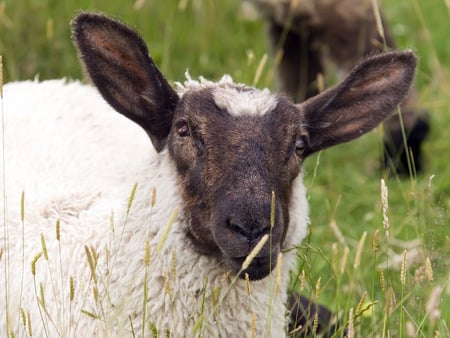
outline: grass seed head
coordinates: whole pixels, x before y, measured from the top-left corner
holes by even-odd
[[[38,260],[39,260],[42,255],[42,252],[38,252],[40,253],[36,254],[31,263],[31,267],[32,275],[35,276],[36,272],[36,264]]]
[[[319,324],[319,322],[318,313],[316,312],[314,316],[313,323],[312,332],[313,336],[316,336]]]
[[[373,235],[372,240],[372,249],[375,254],[378,250],[379,231],[380,230],[376,229]]]
[[[319,277],[316,283],[315,289],[315,293],[316,299],[319,299],[321,290],[321,277]]]
[[[70,302],[73,302],[74,298],[75,290],[74,278],[71,276],[70,275],[69,284],[69,298]]]
[[[304,269],[302,269],[300,276],[300,292],[304,291],[306,279],[306,277]]]
[[[44,256],[45,260],[49,261],[48,260],[48,253],[45,240],[44,236],[41,232],[41,242],[42,252]]]
[[[432,267],[430,258],[428,257],[426,258],[425,267],[425,271],[428,281],[433,281],[434,279]]]
[[[40,300],[43,307],[45,310],[46,304],[45,299],[44,288],[42,282],[40,284],[40,295],[41,299]]]
[[[152,189],[151,202],[151,206],[153,209],[156,203],[156,188],[154,188]]]
[[[129,201],[128,199],[127,211],[127,215],[129,215],[130,210],[135,197],[135,195],[137,188],[138,184],[136,183],[135,183],[130,194]]]
[[[33,333],[31,321],[31,315],[29,311],[27,313],[27,323],[28,333],[31,338],[33,335]]]
[[[271,202],[270,222],[270,229],[274,229],[273,228],[275,224],[275,195],[274,191],[272,191]]]
[[[384,179],[381,179],[381,198],[383,214],[383,225],[385,232],[386,239],[387,238],[389,238],[389,221],[387,213],[388,209],[388,189],[385,183]]]
[[[355,314],[358,316],[361,315],[363,308],[364,305],[366,300],[367,295],[367,291],[364,291],[358,304],[356,308]]]
[[[381,290],[384,291],[385,289],[385,282],[384,273],[382,267],[379,267],[378,269],[380,285]]]
[[[149,266],[150,262],[150,244],[148,240],[147,239],[145,247],[144,262],[146,266]]]
[[[406,266],[407,254],[407,250],[404,250],[402,258],[401,270],[400,275],[401,284],[404,286],[406,281]]]
[[[23,308],[21,306],[20,309],[20,313],[23,325],[25,328],[27,325],[27,321],[25,312]]]
[[[251,291],[251,286],[248,273],[245,273],[244,276],[246,283],[246,287],[247,293],[250,297]]]
[[[57,241],[60,241],[60,220],[57,220],[56,223],[55,229],[56,233],[56,237]]]

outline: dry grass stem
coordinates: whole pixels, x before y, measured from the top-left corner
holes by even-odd
[[[280,252],[277,257],[276,270],[276,279],[275,290],[275,294],[278,294],[280,290],[281,286],[282,276],[282,262],[283,254]]]
[[[178,216],[178,208],[175,208],[172,213],[168,221],[168,223],[161,236],[161,238],[158,244],[156,249],[159,253],[162,249],[169,233],[171,229],[173,224],[176,220]]]
[[[251,336],[252,338],[256,338],[256,316],[253,312],[252,314],[251,325]]]
[[[0,98],[3,98],[3,62],[2,55],[0,55]]]
[[[93,297],[96,303],[98,303],[99,297],[99,295],[98,288],[94,285],[92,289],[93,293]]]
[[[172,290],[170,282],[170,275],[169,271],[166,271],[165,276],[164,289],[166,294],[169,294],[167,295],[172,296]]]
[[[350,338],[354,338],[355,335],[354,330],[354,320],[353,316],[354,310],[353,308],[350,308],[349,312],[348,329],[348,333],[347,337]]]
[[[364,246],[365,241],[367,236],[367,232],[365,231],[362,235],[357,247],[357,249],[353,266],[355,268],[353,269],[357,269],[360,266],[362,253]]]
[[[387,215],[388,209],[388,189],[385,183],[384,179],[381,179],[381,198],[383,214],[383,227],[385,231],[385,234],[386,238],[389,238],[389,220]]]
[[[246,270],[249,266],[253,260],[261,250],[269,238],[269,234],[265,234],[261,239],[255,246],[250,253],[246,258],[243,263],[241,268],[242,270]]]
[[[173,250],[171,260],[172,269],[171,274],[172,272],[172,278],[175,279],[177,278],[177,261],[176,254]]]
[[[384,31],[383,23],[381,18],[380,11],[377,0],[372,0],[371,2],[376,24],[377,30],[380,35],[381,38],[386,49],[386,41]]]
[[[24,223],[25,213],[25,208],[24,203],[25,195],[24,191],[22,191],[21,196],[21,207],[20,211],[21,215],[21,220],[22,224]]]
[[[345,237],[343,235],[334,219],[332,219],[329,223],[329,225],[339,243],[343,245],[346,245]]]
[[[263,70],[267,62],[268,57],[267,54],[264,54],[261,59],[256,70],[253,82],[253,86],[256,86],[260,80]]]
[[[152,189],[151,202],[151,206],[153,209],[156,203],[156,188],[154,188]]]
[[[347,263],[348,256],[349,254],[349,250],[348,246],[346,246],[343,253],[340,266],[340,274],[342,275],[344,274]]]
[[[271,202],[270,222],[270,229],[272,230],[275,224],[275,195],[274,191],[272,191]]]

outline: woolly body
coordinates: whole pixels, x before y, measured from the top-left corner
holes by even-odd
[[[287,289],[290,271],[296,264],[295,250],[284,251],[281,269],[281,284],[276,287],[276,271],[261,281],[248,282],[229,274],[229,268],[219,259],[198,253],[186,236],[184,219],[181,210],[176,221],[168,227],[170,216],[181,203],[174,166],[166,149],[157,155],[144,131],[108,106],[93,87],[63,80],[33,81],[7,84],[4,88],[3,110],[5,122],[5,169],[6,187],[2,187],[6,193],[6,227],[2,224],[0,245],[3,249],[0,307],[8,312],[0,316],[0,334],[4,336],[14,332],[15,337],[26,336],[29,329],[22,321],[21,313],[30,314],[33,336],[129,336],[132,328],[137,336],[153,327],[160,332],[170,332],[172,336],[238,336],[252,331],[253,321],[256,335],[281,336],[285,334]],[[306,235],[308,209],[305,190],[300,174],[294,183],[289,229],[283,249],[292,249]],[[180,96],[184,91],[201,89],[207,86],[224,86],[228,96],[233,85],[228,77],[218,83],[187,81],[186,86],[178,85]],[[48,262],[43,255],[35,262],[35,276],[31,270],[32,258],[43,251],[41,237],[45,238]],[[137,182],[137,188],[128,213],[127,208],[133,187]],[[150,249],[149,267],[144,263],[147,242]],[[55,224],[60,220],[60,241],[56,239]],[[24,221],[21,220],[21,197],[24,192]],[[70,278],[74,281],[74,298],[70,300]],[[96,260],[94,278],[88,256]],[[151,205],[152,189],[156,189],[156,204]],[[264,91],[257,91],[256,99],[270,95]],[[41,284],[46,306],[42,302]]]

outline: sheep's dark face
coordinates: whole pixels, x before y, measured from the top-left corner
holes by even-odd
[[[240,86],[228,86],[191,91],[184,95],[176,109],[168,144],[171,155],[176,165],[183,194],[185,216],[187,220],[189,237],[199,249],[208,253],[219,253],[225,260],[234,272],[238,272],[249,253],[266,233],[270,238],[245,272],[251,280],[265,277],[275,265],[289,224],[289,208],[292,191],[292,183],[299,173],[305,146],[304,133],[298,120],[298,108],[285,100],[257,90]],[[272,191],[274,195],[274,222],[271,228]]]
[[[371,130],[395,109],[407,93],[413,78],[416,60],[412,52],[395,52],[378,55],[368,59],[355,68],[342,83],[298,105],[293,105],[286,100],[255,89],[231,84],[211,85],[201,89],[189,90],[180,98],[154,64],[143,41],[138,34],[123,24],[102,15],[82,13],[73,20],[74,39],[90,76],[104,98],[114,109],[138,124],[147,132],[158,153],[167,146],[177,167],[188,225],[188,235],[198,248],[209,254],[219,254],[235,272],[239,271],[244,260],[259,240],[268,234],[269,239],[246,271],[251,279],[263,278],[270,272],[283,245],[289,223],[289,207],[295,208],[293,193],[293,181],[298,174],[304,157],[319,150],[354,139]],[[274,195],[274,226],[271,226],[272,191]],[[303,213],[307,210],[294,210]]]

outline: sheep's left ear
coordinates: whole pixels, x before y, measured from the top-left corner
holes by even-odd
[[[171,127],[174,111],[179,99],[177,94],[159,71],[150,57],[146,45],[136,32],[124,25],[103,15],[86,13],[81,13],[72,20],[73,38],[90,77],[106,101],[117,111],[137,123],[148,133],[155,148],[159,152],[164,148]]]
[[[307,129],[308,139],[305,155],[307,155],[325,148],[354,139],[373,129],[395,110],[407,94],[413,79],[416,65],[416,59],[413,53],[409,52],[393,52],[381,54],[367,59],[354,69],[342,83],[298,105],[303,126]]]

